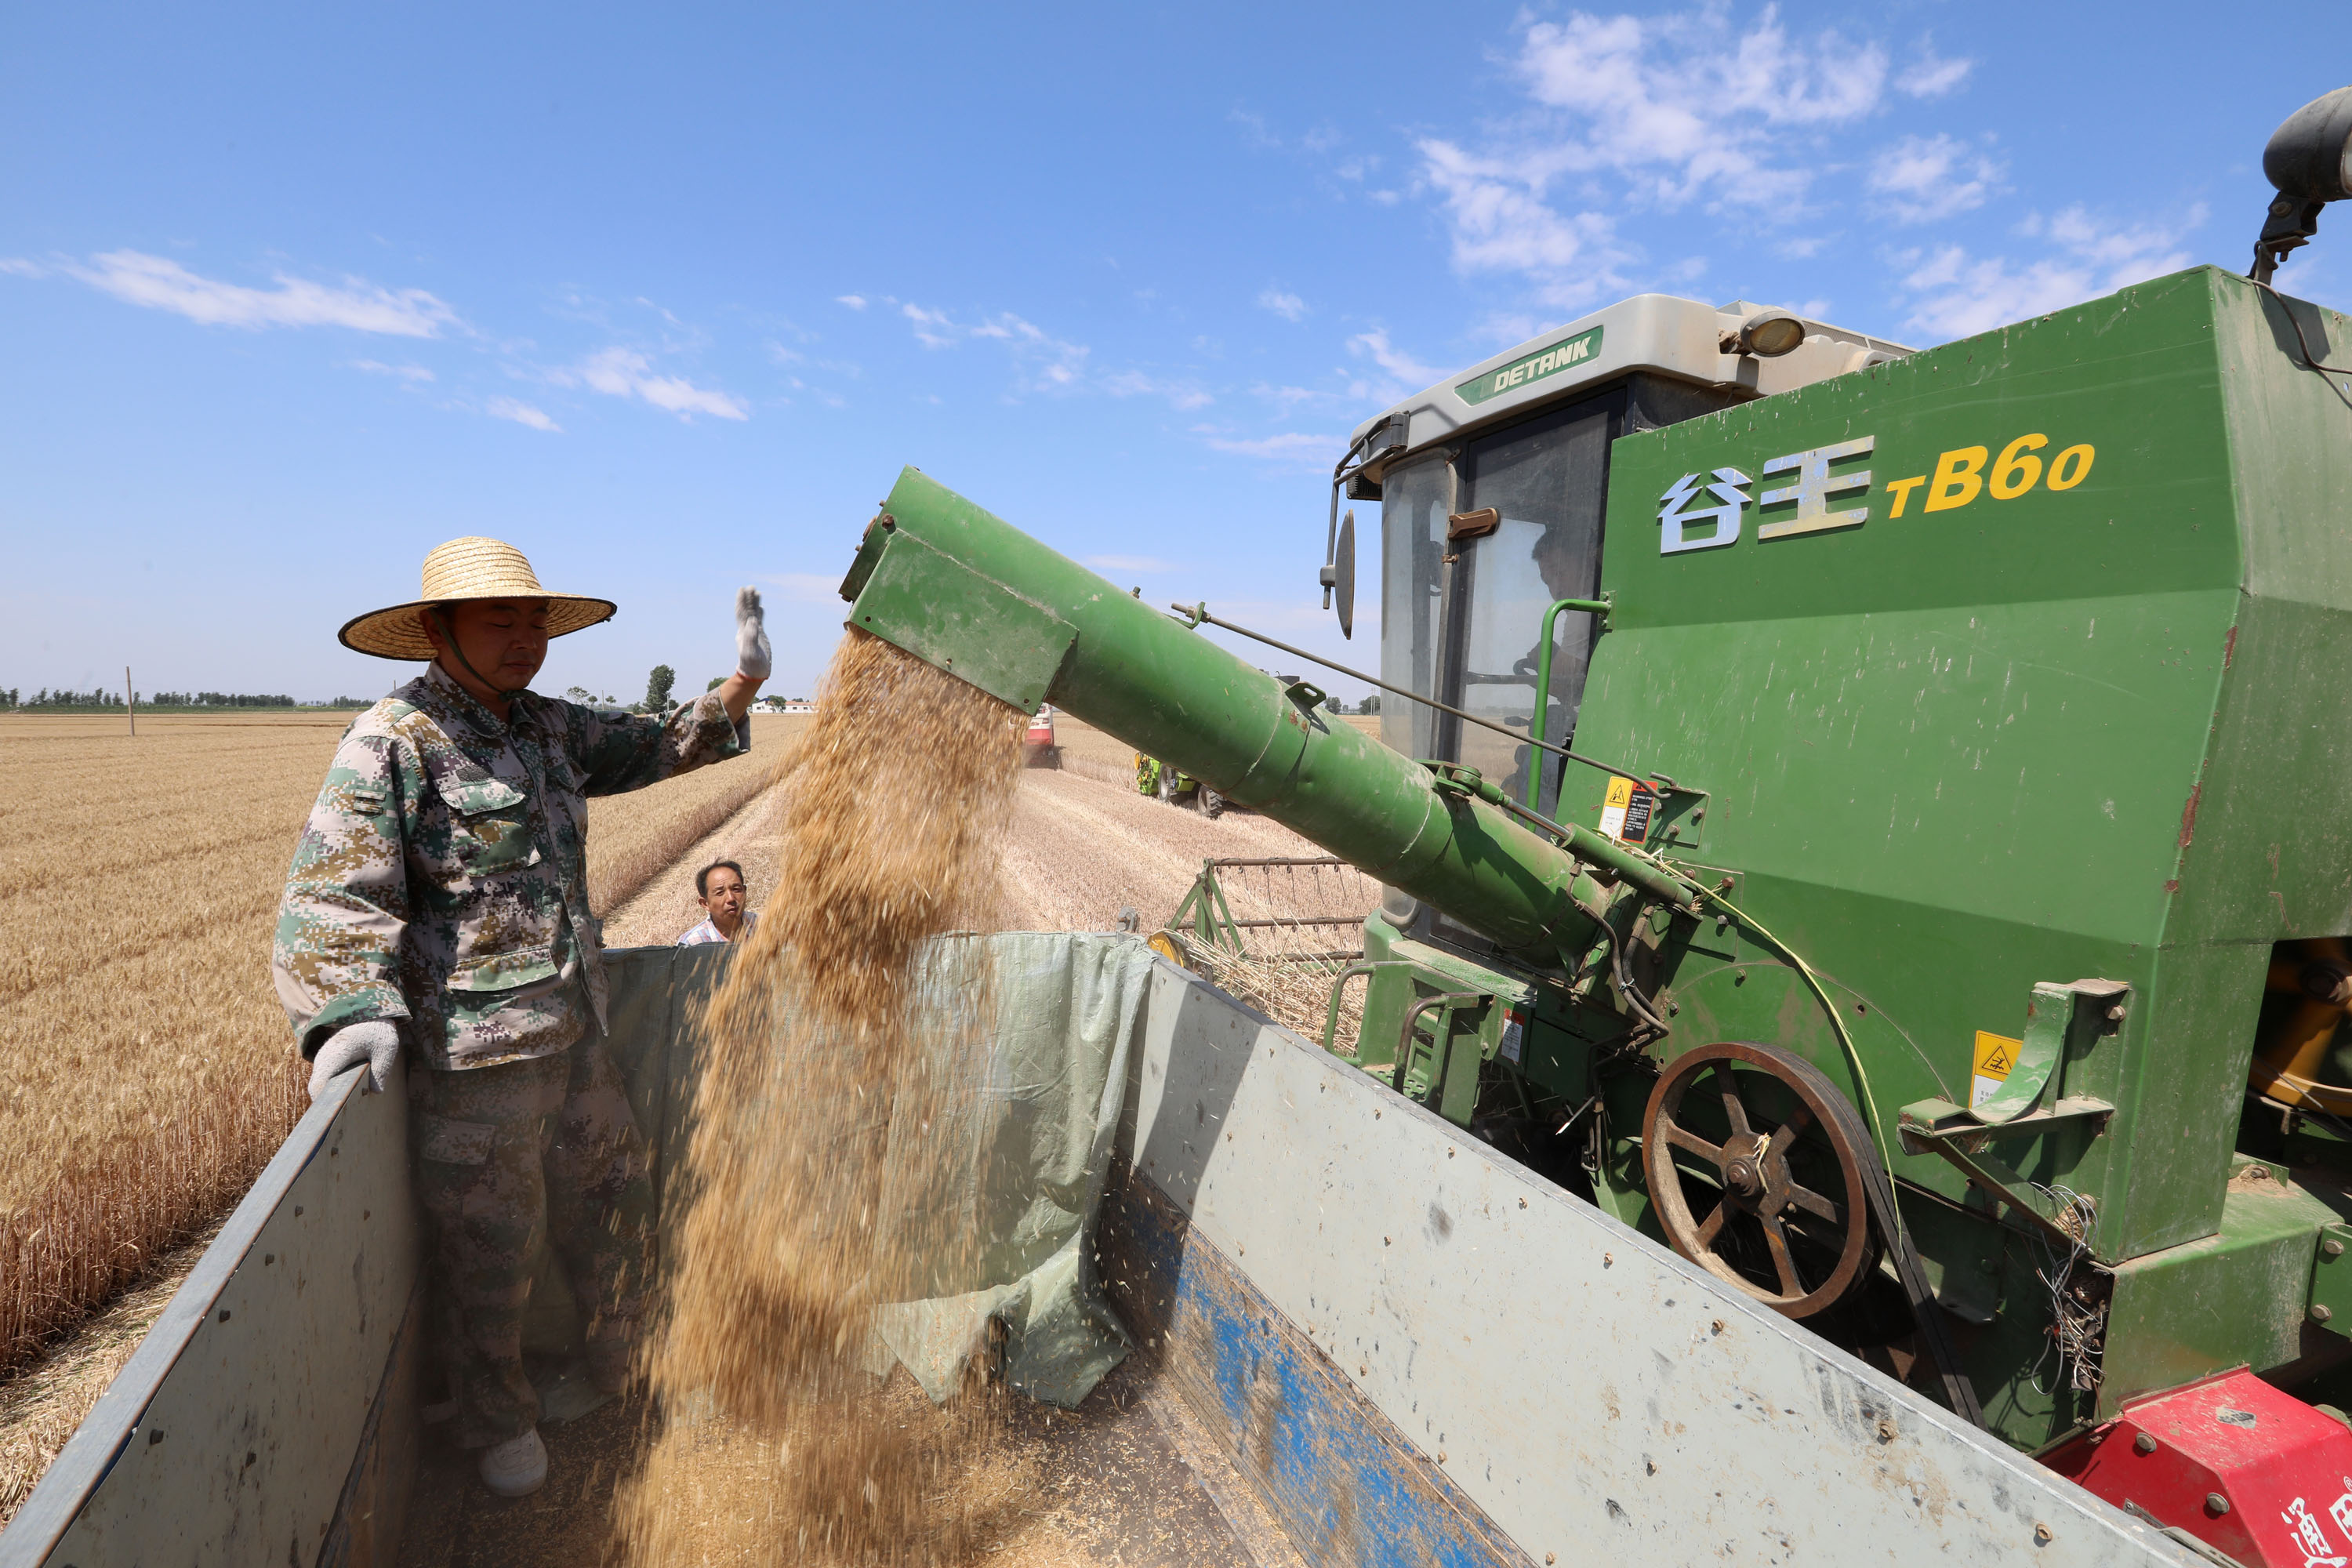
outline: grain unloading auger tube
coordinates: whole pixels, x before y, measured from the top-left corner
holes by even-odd
[[[1509,951],[1576,968],[1629,892],[1685,905],[1692,895],[1675,879],[1595,840],[1596,852],[1620,859],[1611,888],[1583,861],[1511,818],[1500,793],[1470,773],[1437,773],[1318,712],[1324,694],[1304,681],[1287,687],[910,468],[902,476],[868,531],[841,592],[854,603],[848,622],[1028,711],[1045,700],[1335,852],[1365,873],[1472,924]]]

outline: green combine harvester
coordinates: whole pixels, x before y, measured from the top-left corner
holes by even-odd
[[[2273,291],[2266,272],[2341,190],[2347,89],[2283,127],[2267,165],[2282,190],[2254,280],[2202,267],[1924,353],[1770,310],[1643,296],[1609,307],[1411,397],[1359,429],[1336,476],[1327,595],[1352,619],[1353,519],[1337,527],[1338,497],[1380,501],[1381,745],[1328,718],[1312,683],[1279,684],[1198,634],[1209,606],[1149,607],[911,469],[891,493],[844,588],[853,622],[1026,709],[1046,699],[1379,877],[1388,891],[1340,984],[1368,987],[1353,1061],[1376,1078],[2094,1490],[2253,1563],[2352,1532],[2352,1035],[2336,1047],[2352,974],[2352,385],[2346,318]],[[2333,137],[2308,180],[2282,144]]]

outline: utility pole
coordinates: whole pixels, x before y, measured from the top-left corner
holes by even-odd
[[[136,734],[135,697],[131,684],[131,674],[130,667],[126,666],[125,674],[126,710],[129,718],[130,734],[134,739]]]

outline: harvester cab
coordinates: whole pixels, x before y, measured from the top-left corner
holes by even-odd
[[[2342,195],[2352,89],[2291,119],[2265,162],[2280,189],[2252,279],[2201,267],[1938,348],[1916,351],[1784,310],[1642,295],[1602,309],[1438,384],[1365,422],[1335,473],[1322,586],[1352,630],[1354,502],[1378,501],[1382,746],[1324,715],[1317,688],[1275,680],[1193,633],[1220,619],[1203,604],[1161,616],[911,470],[890,495],[843,588],[857,625],[1021,705],[1056,704],[1324,846],[1385,888],[1339,986],[1364,988],[1349,1060],[1740,1289],[2089,1486],[2249,1562],[2284,1560],[2268,1538],[2331,1499],[2352,1531],[2352,1076],[2336,1046],[2352,995],[2352,378],[2332,364],[2352,325],[2270,288],[2265,273]]]

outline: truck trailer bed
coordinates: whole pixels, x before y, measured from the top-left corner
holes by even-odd
[[[1039,1463],[1030,1498],[1076,1563],[1372,1564],[1915,1561],[2048,1564],[2195,1563],[2180,1546],[1551,1185],[1179,968],[1155,968],[1129,1074],[1097,1237],[1102,1283],[1139,1350],[1073,1417],[1034,1408],[1015,1426]],[[0,1568],[93,1568],[157,1563],[366,1564],[595,1561],[599,1497],[644,1430],[641,1406],[612,1406],[556,1435],[549,1489],[520,1505],[495,1505],[418,1421],[417,1234],[406,1196],[404,1097],[357,1095],[350,1080],[311,1110],[0,1542]],[[669,1074],[645,1051],[675,1045],[684,949],[614,954],[614,1020],[645,1032],[633,1093]],[[660,985],[675,1011],[630,1009],[626,991]]]

